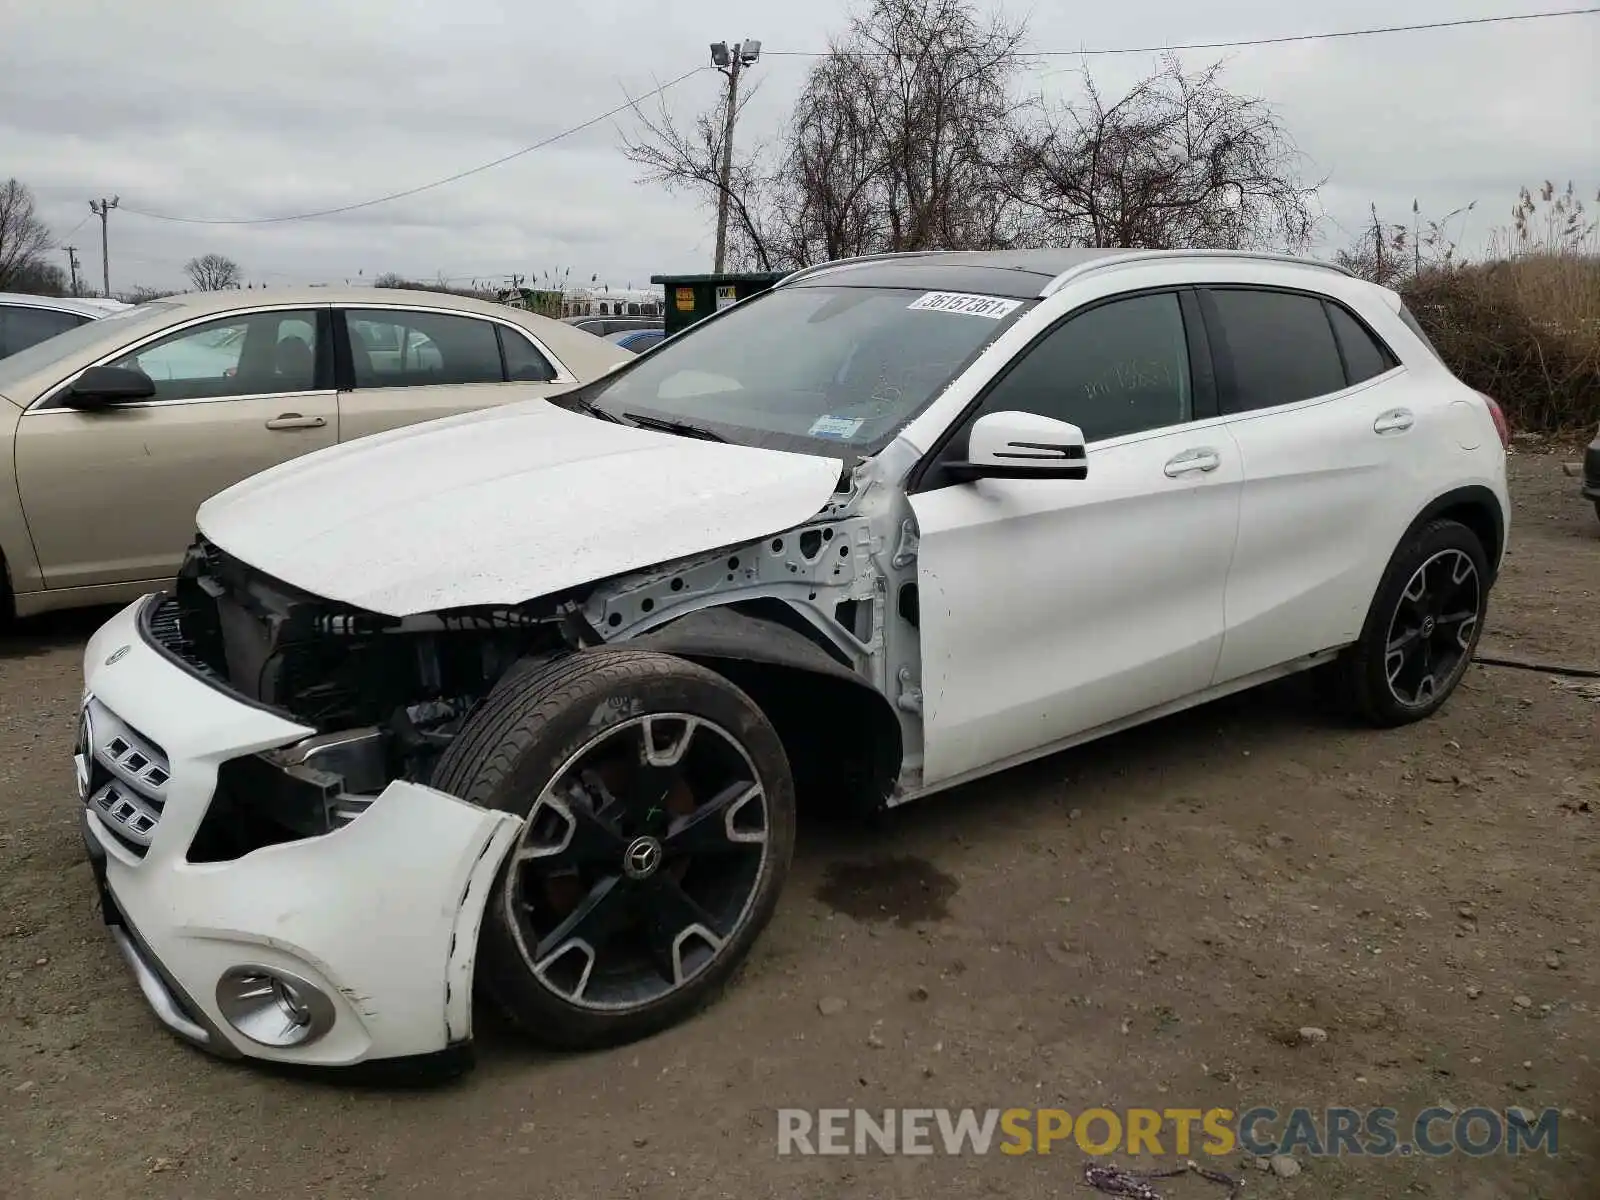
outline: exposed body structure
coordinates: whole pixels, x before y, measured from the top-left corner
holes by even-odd
[[[175,594],[134,604],[98,633],[86,653],[87,717],[78,757],[87,828],[116,935],[165,1023],[217,1052],[331,1066],[463,1050],[474,982],[534,1035],[567,1047],[616,1043],[661,1028],[700,1006],[746,954],[775,907],[792,849],[797,794],[887,807],[1287,673],[1321,667],[1354,707],[1381,725],[1420,719],[1443,703],[1468,663],[1506,540],[1504,432],[1496,407],[1449,375],[1391,293],[1320,266],[1264,256],[1085,252],[889,256],[807,271],[572,394],[384,434],[277,467],[208,501]]]

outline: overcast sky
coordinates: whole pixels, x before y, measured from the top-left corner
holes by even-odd
[[[88,213],[89,198],[120,193],[124,208],[110,217],[112,288],[179,284],[184,260],[212,250],[234,257],[257,283],[357,281],[391,270],[418,277],[489,278],[571,268],[573,277],[644,286],[654,271],[710,269],[714,222],[690,200],[636,184],[613,120],[459,183],[337,217],[251,226],[176,224],[133,214],[130,208],[187,217],[259,217],[333,207],[400,190],[485,162],[583,121],[706,61],[709,41],[754,36],[769,50],[815,50],[843,25],[848,0],[673,0],[670,4],[507,0],[0,0],[0,178],[13,174],[32,187],[59,242],[76,244],[88,278],[100,279],[99,221]],[[1476,199],[1479,210],[1454,228],[1472,246],[1508,215],[1519,185],[1572,178],[1591,201],[1600,183],[1600,15],[1230,51],[1226,84],[1274,103],[1325,185],[1326,243],[1344,245],[1372,202],[1399,220],[1417,197],[1426,213],[1442,214]],[[1032,49],[1071,49],[1242,39],[1580,6],[1559,0],[1335,0],[1299,6],[1260,0],[1123,0],[1111,5],[1002,0],[1008,14],[1029,17]],[[764,56],[748,78],[761,88],[740,131],[740,142],[775,135],[806,73],[807,59]],[[714,104],[723,79],[707,69],[669,92],[674,108],[687,114]],[[1152,67],[1152,55],[1091,59],[1098,80],[1114,91]],[[1049,92],[1074,88],[1076,59],[1048,59],[1028,82]],[[1186,65],[1203,67],[1221,52],[1191,52]]]

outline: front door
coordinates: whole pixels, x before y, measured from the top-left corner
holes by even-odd
[[[919,528],[919,616],[922,652],[925,738],[924,784],[929,786],[1014,762],[1076,735],[1208,688],[1215,670],[1224,630],[1224,593],[1238,520],[1241,474],[1238,452],[1223,422],[1207,412],[1209,394],[1197,407],[1184,316],[1176,293],[1118,298],[1070,316],[1041,339],[992,387],[969,421],[989,411],[1025,410],[1078,424],[1089,441],[1086,480],[987,480],[933,487],[911,498]]]
[[[16,481],[47,589],[170,578],[195,534],[195,510],[210,496],[266,468],[338,441],[338,422],[325,310],[300,309],[230,315],[193,325],[149,342],[105,364],[142,369],[156,383],[155,399],[99,411],[78,411],[50,399],[22,416],[16,437]]]

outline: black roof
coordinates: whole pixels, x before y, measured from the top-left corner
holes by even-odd
[[[786,286],[813,285],[906,288],[972,293],[1022,299],[1037,297],[1045,286],[1060,273],[1099,258],[1128,252],[1114,249],[1078,248],[1068,249],[933,252],[904,256],[848,260],[818,269]]]

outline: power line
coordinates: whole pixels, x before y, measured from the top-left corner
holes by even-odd
[[[493,160],[427,183],[366,200],[320,210],[269,217],[241,218],[188,217],[157,213],[124,206],[122,211],[145,218],[183,224],[222,226],[260,225],[321,218],[351,212],[419,194],[479,174],[546,147],[620,114],[642,101],[658,96],[707,68],[696,67],[642,95],[555,134]]]
[[[1352,38],[1387,34],[1442,30],[1464,27],[1600,14],[1600,6],[1575,9],[1484,17],[1317,33],[1227,41],[1069,50],[1024,51],[1022,57],[1032,58],[1055,57],[1080,57],[1241,48]],[[825,57],[831,52],[766,50],[766,55],[778,57]]]

